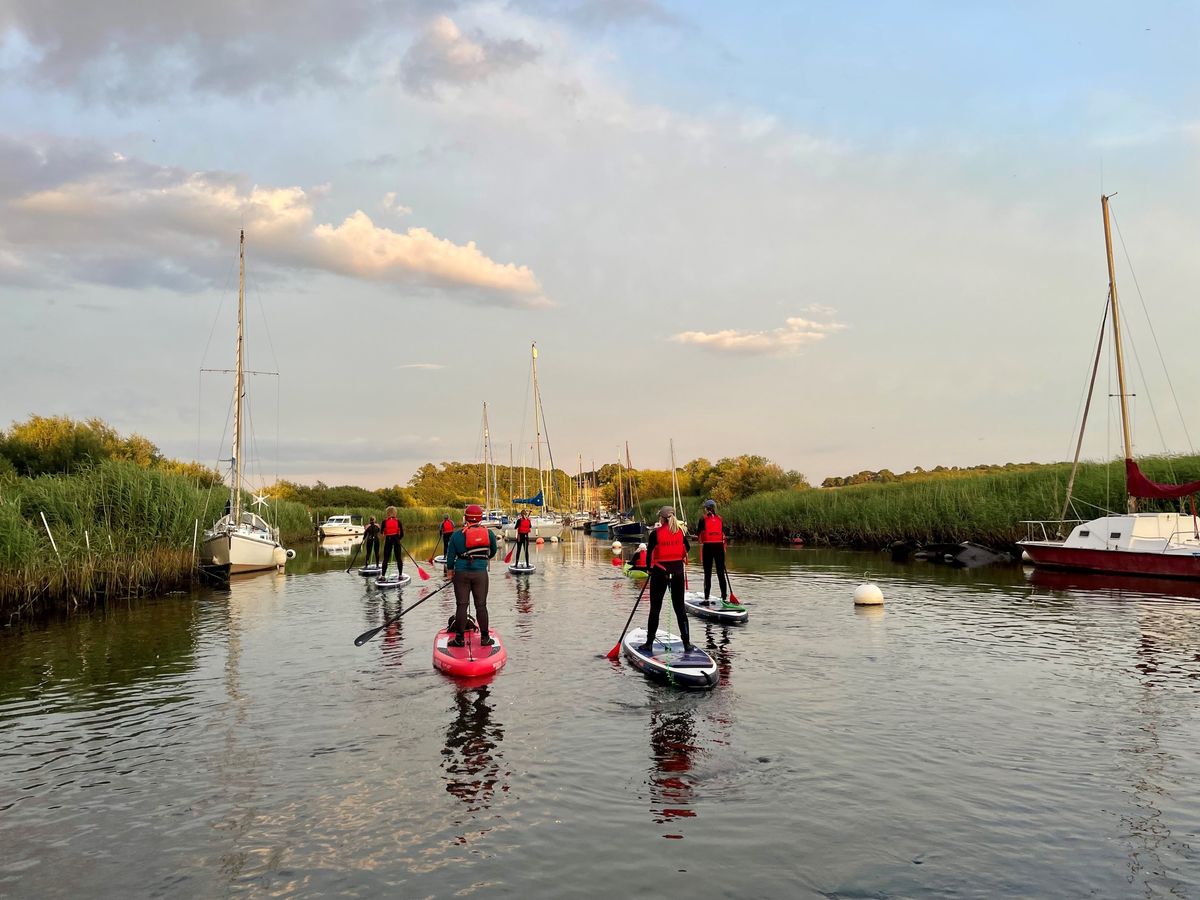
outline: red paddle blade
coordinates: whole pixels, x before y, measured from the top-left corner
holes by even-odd
[[[510,563],[515,547],[509,549],[508,553],[504,556],[503,561],[506,564]]]
[[[610,651],[605,656],[610,660],[615,660],[619,658],[620,650],[620,640]]]
[[[731,589],[730,594],[730,602],[734,604],[741,605],[740,601],[735,594],[734,594]]]
[[[418,573],[421,580],[425,581],[429,580],[430,576],[419,566],[417,566]]]

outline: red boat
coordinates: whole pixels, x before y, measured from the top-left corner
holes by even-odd
[[[1200,523],[1193,498],[1191,515],[1175,512],[1137,512],[1137,499],[1178,499],[1200,492],[1200,480],[1178,485],[1152,482],[1140,470],[1133,456],[1127,404],[1128,395],[1123,359],[1118,301],[1112,250],[1108,197],[1101,196],[1109,276],[1109,295],[1125,452],[1127,513],[1110,515],[1076,524],[1065,540],[1049,540],[1047,528],[1055,523],[1025,522],[1031,534],[1040,527],[1040,538],[1017,542],[1034,565],[1097,572],[1193,579],[1200,579]],[[1098,346],[1092,376],[1093,387],[1100,358]],[[1068,506],[1075,473],[1074,468],[1067,488]]]

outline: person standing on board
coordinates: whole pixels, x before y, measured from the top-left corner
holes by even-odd
[[[463,528],[452,535],[447,548],[446,563],[453,572],[453,581],[456,604],[455,635],[447,644],[451,647],[465,647],[465,631],[470,599],[474,599],[475,617],[480,630],[480,646],[490,646],[493,642],[490,637],[488,613],[486,604],[489,584],[488,561],[497,553],[497,542],[493,532],[481,524],[482,508],[475,503],[466,507]]]
[[[526,561],[526,566],[530,566],[529,553],[529,539],[532,528],[532,524],[527,510],[522,510],[518,520],[516,529],[517,535],[517,543],[515,565],[520,566],[521,553],[523,547]]]
[[[713,569],[715,565],[722,601],[726,606],[734,605],[727,602],[728,591],[725,561],[725,541],[726,537],[721,518],[716,513],[716,505],[714,500],[710,499],[704,502],[704,515],[697,530],[697,536],[701,543],[701,555],[704,571],[704,599],[708,600],[710,596]]]
[[[372,556],[374,556],[375,565],[379,565],[379,543],[378,536],[381,530],[379,525],[377,524],[374,516],[370,516],[369,522],[364,531],[364,536],[365,558],[364,565],[370,567]]]
[[[448,551],[448,547],[450,539],[453,534],[455,529],[453,521],[449,515],[446,515],[441,524],[441,533],[443,544],[443,557]]]
[[[659,524],[650,531],[646,544],[650,575],[649,587],[650,609],[647,630],[647,643],[638,649],[650,654],[658,626],[662,604],[669,583],[672,603],[685,651],[693,650],[684,602],[684,566],[690,547],[685,530],[679,526],[673,506],[663,506],[659,514]]]
[[[383,563],[380,575],[381,579],[386,577],[390,557],[394,554],[398,569],[398,578],[403,577],[403,558],[401,548],[404,531],[402,524],[397,517],[395,506],[390,506],[386,508],[382,531],[384,538]]]

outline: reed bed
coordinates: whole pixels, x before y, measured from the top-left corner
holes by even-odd
[[[899,540],[929,543],[969,540],[996,546],[1010,544],[1026,536],[1022,520],[1057,520],[1061,515],[1071,464],[1055,464],[1029,469],[982,474],[942,475],[883,484],[867,484],[837,488],[789,490],[758,494],[722,505],[718,510],[731,536],[768,541],[782,541],[797,535],[811,545],[878,548]],[[1073,490],[1073,510],[1067,517],[1090,518],[1106,510],[1124,510],[1124,461],[1081,464]],[[1200,457],[1154,457],[1138,461],[1147,476],[1160,482],[1200,479]],[[684,510],[693,528],[701,513],[699,498],[684,498]],[[661,498],[645,502],[641,509],[648,522],[668,500]],[[1169,500],[1157,505],[1142,500],[1139,509],[1177,509]]]
[[[0,616],[39,616],[58,610],[189,589],[195,576],[193,547],[223,510],[228,493],[218,488],[209,490],[186,477],[125,462],[105,461],[75,474],[11,479],[0,482]],[[308,509],[298,502],[270,503],[267,518],[278,527],[284,544],[313,538],[316,532]],[[401,515],[406,527],[436,526],[448,509],[403,509]],[[379,517],[383,509],[355,511]]]

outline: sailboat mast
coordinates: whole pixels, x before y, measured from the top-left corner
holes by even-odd
[[[1109,278],[1109,295],[1111,304],[1114,345],[1117,367],[1120,406],[1125,456],[1126,461],[1133,458],[1132,445],[1128,411],[1128,398],[1124,365],[1114,261],[1112,245],[1108,195],[1101,195],[1107,263]],[[1136,498],[1128,495],[1128,513],[1136,512]]]
[[[537,377],[537,355],[536,341],[532,345],[532,370],[533,398],[535,413],[536,455],[539,472],[539,492],[543,494],[543,510],[546,506],[545,487],[542,468],[541,449],[541,423],[540,412],[541,408],[539,387]]]
[[[235,527],[241,522],[242,448],[242,408],[244,393],[244,267],[244,229],[239,235],[239,272],[238,321],[234,397],[233,452],[233,481],[230,508],[232,522]]]
[[[514,475],[513,469],[514,467],[514,462],[513,445],[510,440],[510,454],[509,477],[509,486],[510,490],[509,495],[510,500],[509,502],[510,508],[513,504],[514,492],[514,481],[513,483]]]
[[[672,489],[672,504],[675,505],[681,517],[682,511],[681,496],[679,493],[676,466],[676,462],[673,444],[673,438],[669,440]]]
[[[483,457],[485,481],[485,512],[492,508],[491,484],[489,467],[490,451],[490,439],[487,406],[487,402],[483,401]]]

